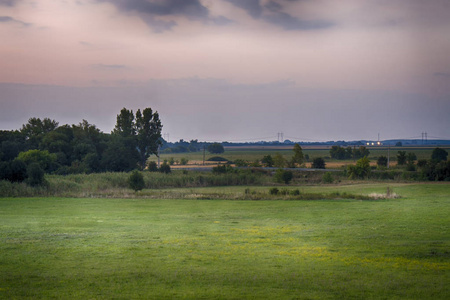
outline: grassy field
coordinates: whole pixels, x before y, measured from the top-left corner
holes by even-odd
[[[234,162],[237,158],[250,162],[257,160],[261,160],[265,155],[275,155],[277,152],[287,159],[291,158],[293,154],[293,145],[287,146],[256,146],[250,147],[242,146],[226,147],[225,152],[218,155]],[[303,154],[309,156],[309,160],[305,166],[310,167],[311,163],[314,158],[321,157],[325,159],[328,168],[338,168],[346,165],[356,163],[353,159],[341,161],[330,158],[330,150],[331,146],[303,146]],[[396,156],[399,151],[403,151],[415,153],[418,159],[430,159],[434,147],[418,146],[420,147],[391,147],[389,151],[390,160],[392,166],[396,166]],[[200,165],[203,163],[203,152],[192,152],[188,153],[165,153],[161,154],[161,161],[173,159],[178,162],[183,158],[189,160],[188,164],[193,165],[197,164]],[[367,148],[370,150],[369,158],[375,166],[378,156],[388,156],[388,148],[385,146],[379,146],[375,147],[371,146]],[[206,152],[205,157],[206,160],[217,155]],[[440,147],[449,152],[450,152],[450,147]],[[149,161],[157,161],[156,157],[152,156]],[[208,163],[214,164],[213,161]]]
[[[409,184],[391,183],[390,187],[402,198],[376,201],[345,200],[287,201],[279,200],[263,201],[64,198],[0,198],[0,299],[9,299],[279,299],[447,299],[450,292],[450,184]],[[344,192],[362,194],[386,192],[387,183],[375,184],[368,183],[355,185],[303,186],[302,192]],[[240,193],[245,187],[212,187],[185,189],[195,193]],[[249,187],[253,189],[267,189],[267,187]]]

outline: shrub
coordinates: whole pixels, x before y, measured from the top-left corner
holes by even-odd
[[[150,172],[154,172],[158,171],[157,163],[153,161],[150,161],[148,164],[148,171]]]
[[[279,189],[275,187],[273,189],[272,187],[269,191],[270,194],[273,195],[277,195],[279,193]]]
[[[183,165],[187,165],[189,160],[186,158],[181,158],[180,160],[180,164]]]
[[[331,173],[332,172],[327,172],[323,175],[322,179],[323,183],[333,183],[334,181],[334,179]]]
[[[232,173],[235,171],[233,167],[229,165],[219,165],[212,168],[212,172],[215,174],[219,174]]]
[[[427,166],[428,162],[426,159],[419,159],[417,162],[417,166],[420,168],[422,168],[426,166]]]
[[[143,189],[145,186],[144,178],[143,177],[142,173],[136,170],[132,172],[128,179],[128,187],[136,192]]]
[[[246,161],[241,159],[236,159],[234,162],[234,163],[236,166],[237,167],[246,167],[250,164]]]
[[[293,177],[293,175],[292,171],[280,169],[278,169],[275,174],[275,180],[282,183],[289,184]]]
[[[30,164],[27,169],[27,174],[28,176],[27,183],[32,186],[40,186],[44,184],[45,182],[44,174],[44,170],[41,168],[40,164],[35,162]]]
[[[311,168],[321,169],[325,169],[325,162],[323,158],[319,157],[318,158],[314,158],[312,164]]]
[[[290,195],[295,196],[300,195],[300,191],[297,189],[290,191]]]
[[[381,156],[377,159],[377,163],[378,167],[387,167],[387,164],[388,160],[386,156]]]
[[[161,166],[159,170],[162,174],[163,173],[167,174],[171,172],[171,170],[170,165],[165,162],[161,165]]]
[[[435,161],[445,161],[447,160],[448,152],[445,150],[438,147],[434,149],[432,153],[431,159]]]
[[[406,164],[406,151],[398,151],[397,158],[397,163],[398,165],[402,165]]]
[[[357,161],[356,165],[348,165],[347,169],[349,176],[350,179],[361,178],[359,179],[365,178],[369,175],[371,170],[370,165],[370,161],[367,157],[363,157]]]

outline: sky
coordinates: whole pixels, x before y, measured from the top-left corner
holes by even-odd
[[[450,138],[450,0],[123,0],[0,0],[0,130],[20,129],[31,117],[48,117],[62,124],[77,124],[84,119],[108,134],[113,129],[117,115],[123,107],[134,111],[148,107],[159,113],[163,126],[164,137],[170,141],[197,139],[201,141],[239,141],[278,140],[278,133],[293,141],[368,140],[387,139],[420,138],[425,131],[429,138]]]

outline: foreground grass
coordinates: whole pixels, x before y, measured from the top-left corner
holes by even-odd
[[[161,299],[181,298],[202,299],[239,299],[246,298],[291,299],[446,299],[449,294],[450,251],[449,215],[450,184],[398,184],[391,187],[403,198],[378,201],[342,200],[298,201],[257,201],[122,199],[30,198],[0,199],[0,299],[40,299],[44,298],[73,299]],[[363,185],[305,187],[303,192],[342,192],[366,194],[385,191],[386,184],[367,184]],[[214,188],[202,188],[194,192],[215,192]],[[223,189],[224,194],[236,192],[232,187]]]

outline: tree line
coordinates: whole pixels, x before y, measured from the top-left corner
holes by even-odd
[[[158,112],[154,112],[151,108],[139,109],[135,113],[131,110],[123,108],[117,116],[116,124],[114,130],[109,134],[101,132],[96,126],[85,120],[75,125],[60,125],[57,121],[46,118],[31,118],[24,124],[20,130],[0,131],[0,180],[5,179],[11,181],[25,181],[31,173],[30,167],[32,164],[35,171],[38,166],[44,173],[63,174],[102,172],[108,171],[115,172],[126,172],[135,169],[144,169],[149,155],[157,154],[158,148],[162,143],[161,133],[162,127]]]

